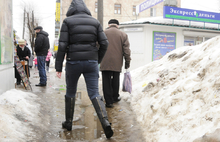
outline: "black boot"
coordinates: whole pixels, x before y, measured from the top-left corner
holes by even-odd
[[[16,84],[19,85],[21,84],[21,79],[16,78],[18,79],[17,80]]]
[[[111,125],[108,120],[107,114],[103,100],[101,96],[99,96],[95,98],[92,101],[92,103],[95,109],[99,119],[103,128],[104,132],[106,136],[106,138],[109,138],[113,136],[113,131],[111,127]]]
[[[75,96],[74,98],[70,98],[66,96],[65,97],[65,110],[66,122],[65,120],[62,124],[62,127],[68,129],[66,130],[71,131],[72,129],[72,123],[74,111],[75,103]]]

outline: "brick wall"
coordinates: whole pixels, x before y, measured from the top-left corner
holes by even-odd
[[[103,28],[107,28],[108,24],[108,21],[111,19],[118,19],[120,23],[121,22],[130,21],[142,18],[150,17],[150,9],[144,11],[138,14],[140,15],[136,16],[133,16],[133,6],[135,6],[145,1],[143,0],[103,0],[103,5],[104,5],[103,9],[104,13],[103,24],[104,25]],[[95,11],[95,2],[98,2],[98,0],[84,0],[85,3],[89,9],[91,13],[94,18],[97,18],[97,14]],[[62,0],[62,21],[65,17],[65,15],[72,0]],[[156,8],[156,16],[163,16],[163,2],[153,7],[154,8]],[[114,5],[117,4],[121,4],[121,14],[114,14]],[[177,0],[178,4],[178,7],[181,7],[181,0]]]

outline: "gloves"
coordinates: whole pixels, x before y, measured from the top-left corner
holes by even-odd
[[[128,69],[130,66],[130,62],[125,62],[125,69]]]

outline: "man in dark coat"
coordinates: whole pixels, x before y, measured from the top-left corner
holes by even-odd
[[[103,92],[106,103],[106,107],[110,107],[111,108],[113,107],[113,103],[120,101],[119,90],[120,78],[120,74],[122,67],[123,63],[123,59],[124,57],[125,65],[125,69],[128,69],[130,66],[130,59],[131,61],[130,54],[130,46],[127,34],[122,31],[118,29],[119,21],[115,19],[111,19],[108,23],[109,27],[104,31],[106,35],[109,42],[109,45],[105,55],[102,62],[101,61],[100,69],[102,72],[102,78]]]
[[[28,63],[29,59],[31,55],[31,53],[28,47],[24,46],[26,45],[25,40],[21,39],[19,40],[18,41],[18,45],[16,46],[17,56],[19,57],[20,61],[24,61],[25,65],[24,67],[25,67],[24,69],[26,73],[28,78],[30,77],[30,75]],[[20,85],[21,81],[21,77],[16,68],[16,65],[15,68],[15,77],[17,80],[17,85]]]
[[[111,126],[108,120],[107,114],[104,103],[102,98],[99,94],[98,83],[99,73],[98,69],[98,65],[102,60],[107,49],[108,41],[98,20],[92,17],[90,12],[83,1],[84,0],[73,0],[66,15],[68,16],[63,22],[61,29],[59,43],[58,51],[55,64],[55,68],[57,72],[57,75],[60,79],[62,70],[63,61],[66,54],[66,79],[67,89],[65,97],[65,107],[66,121],[62,123],[63,128],[65,128],[69,131],[73,130],[72,129],[72,123],[74,111],[75,100],[75,96],[77,89],[77,83],[79,78],[82,73],[84,77],[86,82],[88,94],[96,111],[105,133],[106,137],[108,138],[112,137],[113,133]],[[99,48],[97,48],[97,41],[99,45]]]
[[[39,72],[40,82],[39,84],[36,84],[36,86],[46,86],[47,82],[47,80],[45,68],[46,58],[48,51],[49,47],[50,48],[49,40],[48,36],[50,35],[46,32],[42,30],[44,29],[40,26],[39,26],[35,28],[34,27],[35,33],[36,31],[37,36],[35,40],[35,52],[37,56],[38,68]]]

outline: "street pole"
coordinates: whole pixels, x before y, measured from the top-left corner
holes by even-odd
[[[60,21],[64,20],[63,19],[63,10],[62,5],[63,7],[63,0],[60,0]],[[61,29],[61,25],[60,23],[60,27]]]
[[[31,46],[33,52],[34,42],[34,38],[35,36],[34,25],[35,27],[34,22],[34,11],[32,11],[32,33]],[[34,52],[31,53],[34,55]]]
[[[23,32],[22,39],[24,39],[25,27],[25,15],[26,11],[24,7],[24,11],[23,22]]]
[[[98,0],[98,19],[100,23],[102,26],[103,28],[103,0]]]

